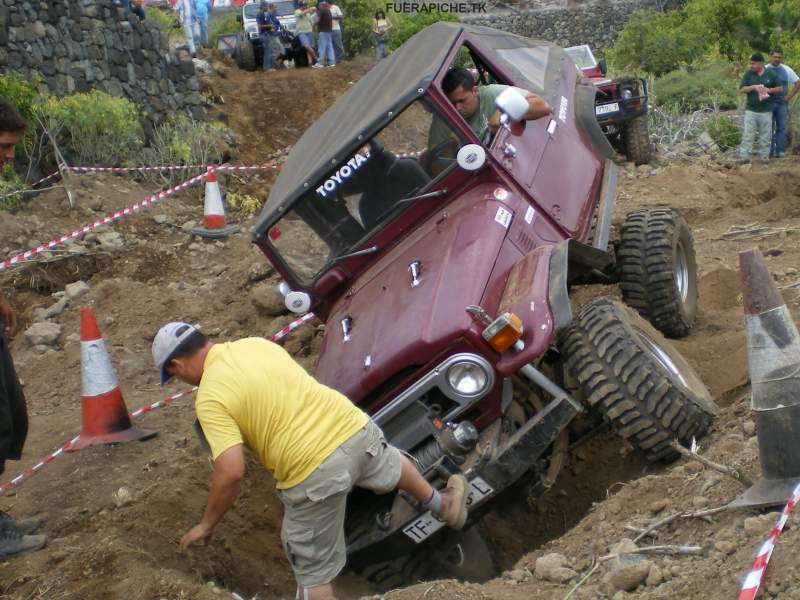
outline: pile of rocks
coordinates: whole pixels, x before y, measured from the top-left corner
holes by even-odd
[[[158,27],[116,6],[112,0],[74,0],[63,2],[0,0],[0,73],[17,72],[26,79],[41,78],[40,90],[60,96],[97,89],[118,97],[126,97],[136,103],[150,123],[160,123],[170,112],[185,111],[198,121],[206,118],[205,101],[201,94],[191,56],[186,51],[170,52],[168,40]]]

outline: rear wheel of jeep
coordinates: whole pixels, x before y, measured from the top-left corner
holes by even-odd
[[[240,68],[250,71],[254,71],[256,67],[255,50],[253,43],[248,39],[243,39],[238,50],[238,64]]]
[[[651,157],[651,146],[649,137],[647,116],[646,114],[634,118],[625,125],[622,132],[622,137],[624,144],[626,159],[638,165],[650,163]]]
[[[640,316],[623,304],[608,298],[599,298],[586,307],[560,337],[559,345],[566,359],[566,368],[576,379],[589,405],[603,415],[620,435],[628,440],[651,460],[673,459],[678,454],[669,446],[674,439],[685,445],[707,432],[714,420],[715,405],[707,389],[691,366],[665,338]]]
[[[682,337],[688,334],[696,318],[698,299],[697,268],[691,231],[685,220],[676,210],[668,208],[653,208],[630,213],[623,224],[617,254],[620,283],[624,301],[668,337]]]

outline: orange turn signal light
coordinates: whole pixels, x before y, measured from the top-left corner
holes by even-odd
[[[513,313],[507,312],[497,317],[490,325],[486,327],[482,333],[483,338],[487,341],[494,350],[501,353],[507,350],[511,347],[522,337],[523,331],[523,325],[521,319]]]

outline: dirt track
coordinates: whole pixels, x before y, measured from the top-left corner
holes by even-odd
[[[213,598],[228,594],[210,582],[248,597],[291,597],[294,583],[279,544],[280,506],[262,469],[251,462],[242,497],[208,544],[184,557],[177,552],[177,541],[202,512],[211,471],[193,436],[191,399],[141,418],[139,425],[160,431],[153,441],[92,449],[58,459],[11,495],[0,499],[0,508],[18,515],[42,514],[50,543],[44,551],[0,563],[0,599]],[[0,283],[19,313],[22,331],[34,321],[34,310],[56,303],[50,295],[71,281],[86,280],[91,290],[50,320],[63,326],[56,348],[32,348],[21,333],[11,345],[29,403],[31,427],[22,462],[8,462],[4,480],[74,435],[80,427],[79,310],[87,304],[94,307],[131,411],[183,388],[175,384],[160,389],[150,359],[150,340],[162,322],[177,318],[200,322],[217,341],[273,333],[290,318],[252,304],[275,280],[245,233],[222,243],[195,243],[181,226],[201,217],[200,191],[195,189],[114,228],[124,237],[120,248],[100,248],[89,238],[79,256],[3,274]],[[720,414],[712,435],[703,442],[704,454],[758,475],[754,429],[747,405],[748,383],[736,252],[755,243],[720,241],[719,236],[731,226],[758,222],[783,227],[800,227],[797,160],[791,158],[779,164],[729,169],[713,163],[625,169],[616,218],[637,207],[668,203],[681,209],[693,228],[700,270],[701,312],[693,334],[675,344],[690,359],[719,402]],[[588,572],[593,556],[605,554],[621,538],[634,536],[625,525],[641,526],[672,511],[723,504],[740,490],[737,483],[687,463],[664,466],[647,464],[623,442],[608,433],[573,452],[558,484],[530,508],[523,498],[511,498],[487,517],[485,525],[500,568],[512,573],[482,586],[440,582],[389,593],[391,600],[477,598],[563,598],[575,582],[554,585],[531,576],[535,559],[547,552],[562,552],[576,572]],[[248,164],[287,147],[367,66],[366,61],[319,72],[248,74],[220,64],[209,88],[226,101],[217,109],[239,136],[239,162]],[[748,514],[732,513],[705,520],[680,521],[660,531],[653,543],[696,543],[707,548],[702,557],[656,558],[652,582],[632,594],[638,598],[731,598],[774,518],[744,522]],[[142,198],[156,189],[153,184],[114,176],[81,176],[78,208],[68,211],[58,189],[35,198],[17,215],[0,214],[0,229],[6,254],[54,236]],[[778,599],[800,598],[799,577],[792,550],[800,540],[794,519],[778,546],[768,577],[768,592]],[[795,284],[800,247],[795,233],[759,241],[780,286]],[[311,325],[288,340],[285,346],[310,368],[320,333]],[[222,186],[265,196],[272,175],[225,177]],[[602,566],[572,598],[611,598],[602,581],[607,566]],[[371,593],[361,580],[349,579],[340,595],[343,599]],[[123,486],[132,491],[133,502],[117,508],[111,494]],[[792,309],[797,310],[798,291],[787,287],[784,296]],[[154,222],[155,215],[166,215],[166,223]]]

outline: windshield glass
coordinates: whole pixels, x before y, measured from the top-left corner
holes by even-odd
[[[585,69],[594,67],[597,63],[589,46],[587,45],[572,47],[565,50],[568,55],[573,61],[579,69]]]
[[[455,156],[462,142],[448,124],[426,100],[417,100],[363,146],[310,186],[308,190],[268,232],[268,241],[303,284],[308,285],[320,274],[329,268],[338,256],[360,250],[371,232],[379,228],[414,203],[413,198],[425,192],[439,175],[455,165]],[[431,127],[435,123],[436,136],[431,136]],[[418,202],[435,202],[436,199],[426,198]]]
[[[278,16],[282,17],[294,14],[294,4],[292,0],[287,0],[274,3],[276,7]],[[246,19],[255,19],[260,11],[260,2],[245,5],[244,10],[244,15]]]

